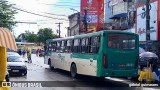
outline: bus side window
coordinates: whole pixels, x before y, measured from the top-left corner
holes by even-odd
[[[56,42],[52,42],[52,52],[56,52]]]
[[[97,37],[93,36],[95,37],[91,37],[91,42],[90,53],[98,53],[100,44],[100,36],[95,36]]]
[[[57,47],[56,52],[60,52],[61,48],[61,41],[58,41],[57,43]]]
[[[96,53],[98,53],[100,46],[101,37],[99,36],[97,36],[97,40],[96,49]]]
[[[88,53],[89,40],[89,38],[83,38],[81,41],[81,52],[84,53]]]
[[[74,39],[73,51],[74,53],[78,53],[79,41],[79,39]]]
[[[85,47],[86,45],[86,38],[82,38],[81,43],[81,51],[82,53],[86,53]]]
[[[63,52],[61,53],[65,52],[66,41],[62,41],[61,45],[60,52]]]
[[[52,46],[51,41],[49,44],[48,51],[51,52],[52,50]]]
[[[86,53],[89,53],[89,49],[90,41],[89,40],[91,39],[87,38],[86,37],[86,42],[85,49]]]
[[[74,40],[71,40],[71,52],[73,52],[74,42]]]
[[[72,47],[71,49],[72,45],[72,40],[67,40],[66,43],[66,47],[65,51],[67,52],[71,52]]]
[[[78,42],[79,42],[78,47],[78,53],[81,53],[81,39],[79,39]]]

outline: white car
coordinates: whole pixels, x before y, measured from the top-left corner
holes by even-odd
[[[17,56],[22,57],[16,52],[7,52],[7,57],[12,56]],[[28,60],[26,59],[23,60],[26,62],[28,62]]]
[[[25,63],[23,58],[19,56],[8,56],[7,59],[7,67],[9,74],[17,74],[26,75],[27,73],[27,68],[26,63]]]
[[[10,56],[20,56],[18,53],[14,52],[7,52],[7,57]]]

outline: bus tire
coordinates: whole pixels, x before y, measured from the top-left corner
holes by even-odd
[[[71,77],[74,78],[76,77],[77,71],[76,64],[73,63],[71,66],[70,70],[71,74]]]
[[[51,60],[49,58],[48,64],[50,69],[54,69],[53,65],[52,67],[51,64]]]
[[[27,71],[23,74],[26,76],[27,75]]]

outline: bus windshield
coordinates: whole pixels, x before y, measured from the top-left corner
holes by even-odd
[[[121,49],[135,49],[136,47],[136,36],[123,34],[117,34],[109,33],[108,36],[108,48]]]

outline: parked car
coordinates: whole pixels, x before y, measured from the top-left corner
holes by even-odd
[[[7,52],[7,57],[10,56],[20,56],[18,53],[14,52]]]
[[[19,56],[20,58],[20,55],[16,52],[7,52],[7,57],[12,56]],[[28,62],[28,59],[25,59],[25,62]]]
[[[36,54],[36,49],[32,49],[31,52],[32,54]]]
[[[26,63],[25,63],[23,58],[19,56],[8,56],[7,59],[7,68],[9,72],[9,74],[16,74],[27,75],[27,68]]]

